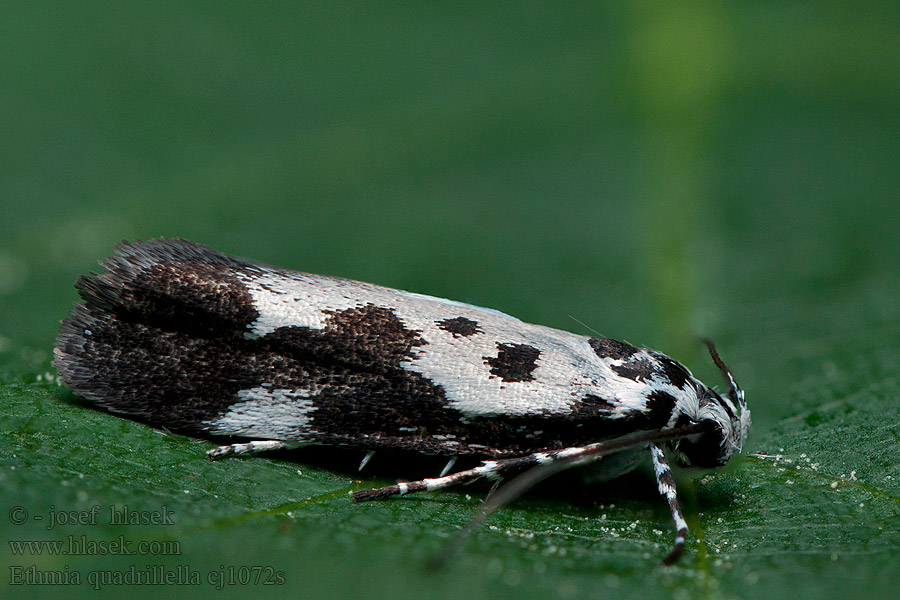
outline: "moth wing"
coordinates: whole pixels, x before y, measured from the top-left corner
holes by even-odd
[[[300,443],[342,444],[370,448],[394,447],[433,453],[507,455],[558,445],[560,439],[595,436],[581,427],[585,418],[596,416],[598,407],[586,403],[597,377],[589,369],[597,359],[582,336],[522,322],[502,312],[453,301],[342,279],[286,270],[236,258],[184,240],[164,239],[121,244],[116,255],[101,262],[104,272],[83,277],[75,284],[83,300],[62,324],[53,361],[63,380],[78,394],[110,410],[180,430]]]

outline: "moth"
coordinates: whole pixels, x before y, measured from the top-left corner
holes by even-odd
[[[450,457],[451,464],[437,477],[354,492],[356,501],[436,489],[484,477],[496,480],[517,476],[487,503],[476,522],[535,482],[563,469],[613,459],[620,472],[634,468],[645,455],[652,462],[661,494],[668,500],[677,533],[666,563],[675,559],[683,548],[687,531],[664,446],[683,464],[709,468],[724,465],[742,446],[750,429],[750,414],[742,391],[710,342],[709,353],[729,384],[724,396],[694,378],[686,367],[660,352],[603,337],[588,337],[523,322],[502,312],[444,299],[333,277],[297,272],[236,258],[179,238],[118,244],[116,254],[100,262],[104,271],[80,277],[75,286],[82,299],[62,323],[52,361],[62,380],[77,394],[110,411],[175,430],[242,440],[209,450],[210,457],[312,444],[349,447],[367,451],[397,449]],[[454,458],[464,456],[482,460],[478,467],[449,473]]]

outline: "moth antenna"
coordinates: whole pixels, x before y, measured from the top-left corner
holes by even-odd
[[[709,339],[703,339],[715,364],[720,370],[728,382],[729,386],[729,398],[740,407],[740,423],[741,429],[738,450],[740,450],[742,443],[748,437],[751,424],[751,416],[744,397],[744,392],[738,385],[732,373],[724,363],[717,352],[714,343]]]
[[[728,382],[729,386],[729,395],[733,400],[739,404],[742,410],[746,408],[743,390],[741,390],[729,368],[724,363],[719,355],[713,342],[705,337],[702,341],[707,347],[714,362]]]
[[[739,452],[743,444],[749,434],[751,423],[751,419],[750,412],[746,404],[743,391],[738,385],[732,373],[724,363],[716,350],[714,343],[709,339],[703,339],[715,364],[720,370],[728,382],[729,388],[728,396],[740,409],[740,438],[736,445]]]
[[[582,321],[576,317],[572,315],[567,315],[579,324],[598,336],[603,337],[603,334],[602,334]]]

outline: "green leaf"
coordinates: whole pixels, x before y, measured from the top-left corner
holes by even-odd
[[[36,540],[69,542],[70,537],[99,542],[126,539],[130,544],[175,542],[176,556],[61,556],[3,553],[4,569],[33,565],[44,572],[63,569],[96,579],[152,565],[178,575],[181,564],[199,575],[206,590],[210,578],[250,576],[247,567],[259,567],[257,574],[285,578],[285,586],[253,587],[282,594],[299,585],[311,597],[406,594],[429,588],[435,597],[515,595],[535,598],[592,595],[600,586],[627,597],[661,597],[676,591],[702,596],[763,596],[828,597],[849,585],[886,587],[898,581],[895,565],[900,545],[900,442],[897,379],[872,383],[867,389],[782,421],[763,440],[755,441],[746,456],[728,469],[679,482],[693,531],[684,557],[670,569],[659,564],[672,541],[671,522],[649,479],[636,478],[612,495],[597,487],[594,501],[578,501],[579,494],[528,497],[503,510],[471,538],[442,571],[429,572],[428,561],[446,549],[449,538],[476,510],[483,491],[435,493],[360,504],[350,503],[347,491],[362,486],[349,475],[279,458],[251,457],[208,462],[203,452],[211,444],[173,435],[85,407],[47,384],[5,386],[0,395],[3,440],[0,479],[7,508],[24,507],[30,518],[22,524],[3,523],[4,543]],[[111,525],[110,509],[127,505],[132,512],[168,511],[174,523],[158,525]],[[47,530],[52,512],[67,511],[65,519],[85,518],[96,505],[97,517],[92,525],[61,523]],[[798,573],[816,575],[796,588]],[[137,596],[154,588],[129,587]]]
[[[111,597],[210,596],[218,583],[229,597],[352,598],[765,598],[769,600],[897,597],[900,358],[900,168],[900,72],[896,7],[755,3],[403,3],[91,2],[66,3],[35,0],[6,9],[0,22],[4,72],[0,116],[0,570],[10,597]],[[658,563],[672,543],[671,519],[647,472],[592,487],[560,474],[491,518],[442,571],[425,568],[479,507],[486,491],[478,486],[353,505],[347,490],[432,473],[441,466],[379,462],[359,475],[352,464],[362,458],[300,452],[207,461],[209,444],[94,410],[54,384],[50,361],[57,324],[77,298],[71,284],[120,240],[180,235],[227,252],[301,270],[337,275],[497,308],[526,320],[586,334],[591,331],[659,349],[689,365],[708,384],[719,378],[693,337],[711,336],[746,391],[755,426],[743,456],[716,472],[676,475],[691,533],[682,559],[668,570]],[[176,554],[40,553],[18,542],[67,542],[175,544],[147,548]],[[173,524],[112,525],[109,510],[126,505],[150,519],[172,514]],[[51,510],[73,520],[89,519],[96,505],[96,521],[46,528]],[[54,572],[83,581],[66,586],[34,578]],[[106,580],[126,577],[176,577],[176,582]]]

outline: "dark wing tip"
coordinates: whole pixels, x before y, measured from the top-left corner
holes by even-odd
[[[145,337],[178,331],[188,337],[240,337],[258,316],[251,297],[241,279],[241,273],[258,270],[258,266],[182,239],[161,238],[148,241],[123,242],[117,245],[114,254],[100,261],[103,271],[80,277],[75,286],[82,299],[62,322],[54,351],[54,365],[65,384],[90,400],[107,393],[98,388],[102,378],[95,373],[106,370],[108,378],[116,377],[120,369],[110,367],[135,350],[153,344]]]
[[[52,363],[63,382],[71,389],[87,399],[96,401],[103,399],[104,395],[95,386],[96,351],[92,337],[95,330],[99,330],[103,325],[103,316],[92,312],[88,307],[82,304],[77,304],[62,322],[56,341]]]
[[[181,238],[168,238],[163,237],[145,241],[136,240],[132,241],[124,240],[114,246],[116,254],[100,262],[106,269],[122,267],[145,268],[150,265],[165,264],[180,264],[198,261],[214,265],[233,267],[244,263],[202,244],[198,244]]]
[[[163,267],[181,267],[191,264],[199,264],[215,268],[239,268],[247,266],[247,262],[239,260],[206,246],[178,238],[157,238],[147,241],[123,241],[114,246],[116,253],[98,262],[107,272],[100,275],[92,274],[91,278],[112,277],[127,281],[154,268]]]
[[[132,297],[132,290],[146,286],[144,280],[150,272],[155,271],[181,268],[185,263],[195,262],[234,267],[234,260],[210,248],[193,243],[183,239],[158,238],[150,241],[124,241],[116,245],[114,254],[99,261],[100,266],[104,269],[99,273],[95,272],[79,277],[75,286],[84,302],[90,306],[111,312],[118,306],[128,304]]]
[[[75,285],[84,304],[96,313],[104,313],[147,323],[167,322],[189,327],[189,319],[215,318],[215,326],[229,328],[229,320],[236,321],[238,330],[253,319],[254,308],[240,281],[239,273],[258,273],[262,265],[237,259],[208,247],[178,238],[160,238],[148,241],[123,242],[115,246],[116,253],[98,262],[104,270],[80,277]]]

